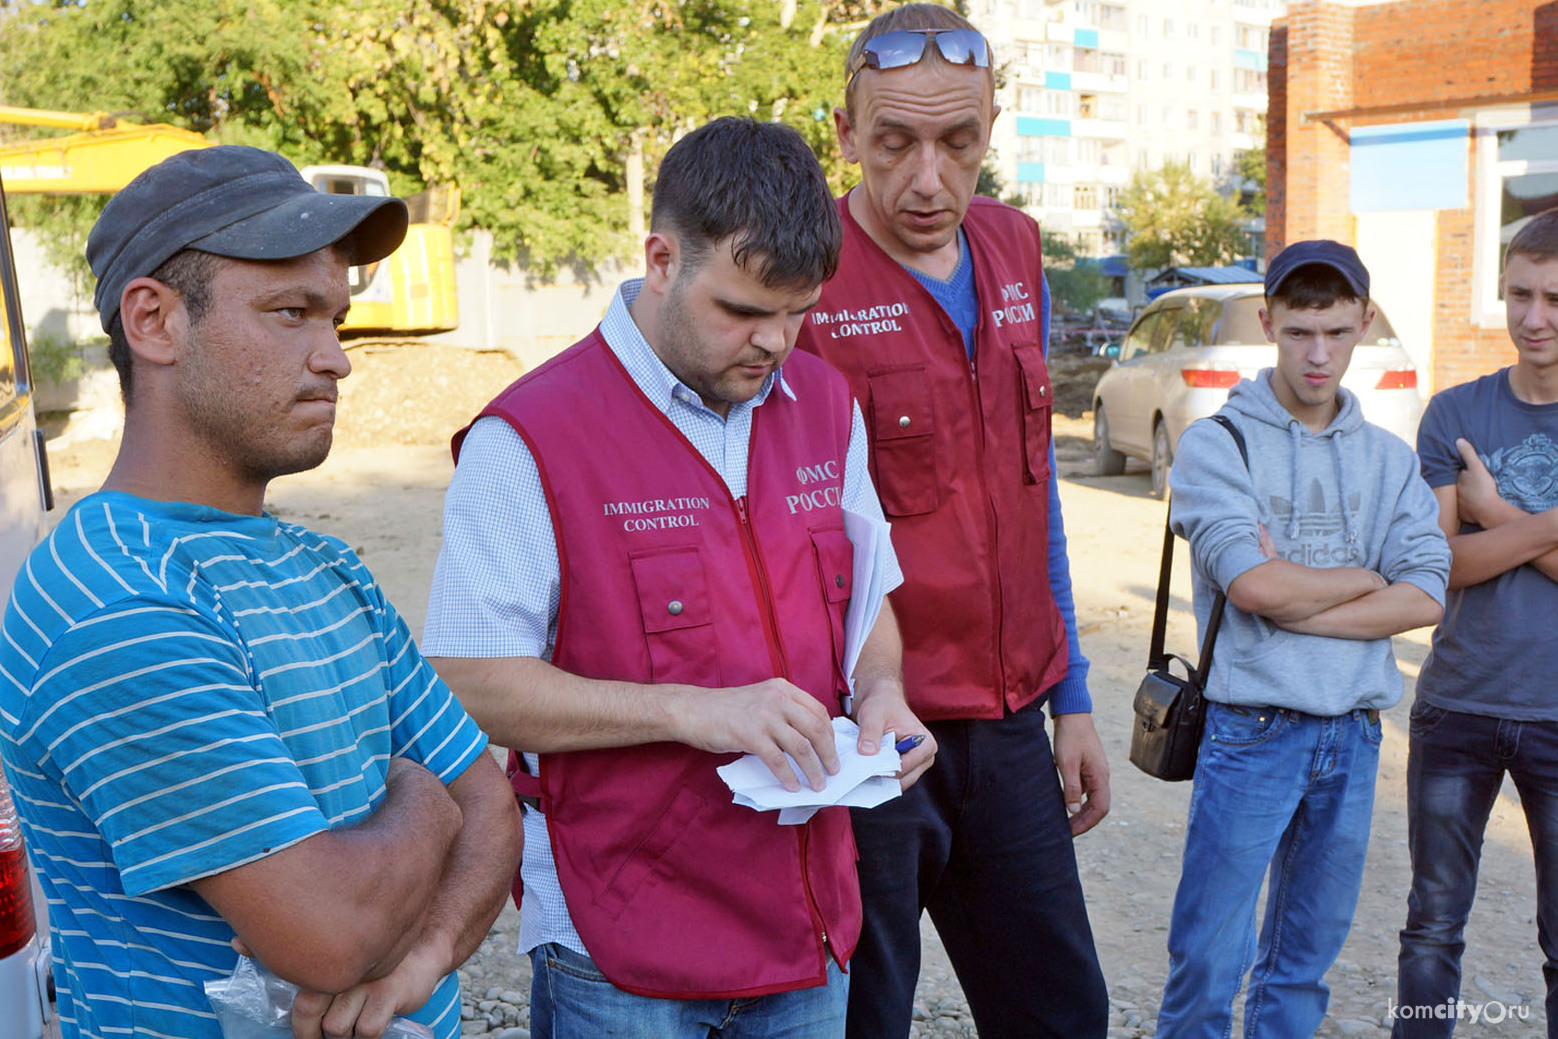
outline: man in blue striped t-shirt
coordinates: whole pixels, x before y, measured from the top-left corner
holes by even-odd
[[[303,989],[292,1009],[295,1036],[378,1036],[392,1015],[412,1015],[445,1039],[460,1033],[457,967],[475,948],[500,908],[519,853],[516,806],[481,732],[422,658],[381,587],[346,544],[266,515],[263,496],[271,478],[319,465],[331,445],[337,383],[351,369],[335,332],[349,306],[348,266],[380,260],[401,242],[408,217],[399,199],[317,194],[282,157],[252,148],[219,147],[180,154],[142,174],[107,205],[88,242],[98,305],[127,407],[122,447],[103,489],[78,503],[20,571],[0,636],[0,752],[49,901],[60,1014],[66,1036],[216,1038],[222,1034],[202,984],[230,973],[240,948]]]

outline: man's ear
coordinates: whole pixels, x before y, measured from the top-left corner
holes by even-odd
[[[835,106],[833,113],[837,138],[839,143],[841,153],[846,161],[853,164],[859,162],[859,157],[855,135],[855,130],[847,110],[841,106]]]
[[[133,279],[124,289],[121,297],[120,318],[127,343],[134,358],[149,364],[164,365],[174,364],[188,328],[188,314],[181,295],[165,284],[148,276]]]
[[[664,296],[674,282],[680,269],[681,263],[679,242],[674,235],[663,232],[652,232],[644,241],[645,265],[645,287],[657,295]]]

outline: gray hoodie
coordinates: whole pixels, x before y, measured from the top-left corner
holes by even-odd
[[[1199,630],[1204,632],[1215,591],[1266,560],[1259,546],[1259,525],[1264,524],[1281,558],[1315,568],[1357,566],[1376,571],[1390,582],[1407,581],[1443,604],[1450,562],[1449,548],[1439,528],[1437,501],[1420,476],[1416,454],[1402,439],[1364,421],[1355,395],[1339,389],[1340,411],[1323,433],[1312,433],[1276,400],[1269,369],[1233,388],[1221,412],[1242,431],[1250,454],[1248,472],[1228,431],[1210,420],[1195,421],[1180,438],[1170,477],[1172,526],[1189,541],[1193,565],[1194,606]],[[1388,639],[1355,640],[1296,634],[1227,604],[1206,694],[1213,701],[1238,705],[1283,707],[1329,717],[1359,708],[1385,709],[1399,701],[1404,686]]]

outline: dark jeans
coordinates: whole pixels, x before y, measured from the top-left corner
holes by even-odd
[[[909,1033],[920,958],[919,920],[923,909],[928,909],[968,999],[979,1034],[986,1039],[1101,1039],[1107,1030],[1108,1002],[1084,902],[1062,794],[1040,708],[1034,706],[999,720],[935,722],[929,725],[940,747],[935,766],[904,796],[869,810],[853,810],[865,920],[860,946],[851,960],[847,1034],[852,1039],[904,1039]]]
[[[1536,874],[1537,938],[1544,955],[1548,1036],[1558,1038],[1558,722],[1521,722],[1449,711],[1418,701],[1412,708],[1408,770],[1409,843],[1413,872],[1407,923],[1401,934],[1397,1004],[1414,1015],[1398,1014],[1391,1033],[1399,1039],[1427,1039],[1452,1035],[1454,1017],[1436,1017],[1416,1010],[1446,1003],[1460,994],[1464,928],[1474,899],[1485,827],[1506,771],[1518,789],[1532,839]]]

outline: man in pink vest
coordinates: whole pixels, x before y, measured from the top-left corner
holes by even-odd
[[[850,1039],[903,1039],[909,1032],[919,961],[919,917],[928,908],[965,990],[981,1036],[1100,1038],[1107,1028],[1107,999],[1079,882],[1072,840],[1102,819],[1109,805],[1108,767],[1090,715],[1086,661],[1079,652],[1050,438],[1052,391],[1045,360],[1048,308],[1037,224],[1019,211],[973,194],[995,114],[990,47],[965,19],[939,4],[907,4],[874,18],[854,42],[847,60],[845,106],[834,111],[842,154],[861,167],[861,183],[836,203],[845,229],[839,269],[806,319],[798,344],[843,371],[866,414],[872,472],[904,564],[905,582],[891,598],[902,633],[908,703],[939,740],[939,767],[905,797],[855,818],[865,922],[854,965],[848,1020]],[[1046,699],[1055,722],[1053,756],[1041,711]]]
[[[790,790],[801,786],[788,754],[816,790],[839,765],[830,719],[840,714],[852,677],[860,753],[875,754],[889,731],[900,741],[926,732],[904,702],[898,633],[888,606],[868,636],[852,676],[845,674],[846,613],[854,587],[854,545],[844,531],[846,510],[873,528],[889,587],[901,580],[867,470],[864,424],[843,377],[811,356],[790,354],[800,324],[836,265],[841,231],[821,169],[799,135],[784,126],[722,118],[686,136],[668,152],[659,169],[643,277],[624,284],[594,333],[506,389],[455,441],[456,460],[424,641],[429,656],[494,741],[528,753],[512,778],[527,807],[520,948],[533,957],[532,1034],[538,1038],[839,1037],[861,912],[849,812],[833,806],[792,827],[733,802],[715,769],[743,751],[758,754]],[[902,784],[911,785],[932,761],[936,742],[928,738],[903,756]]]

